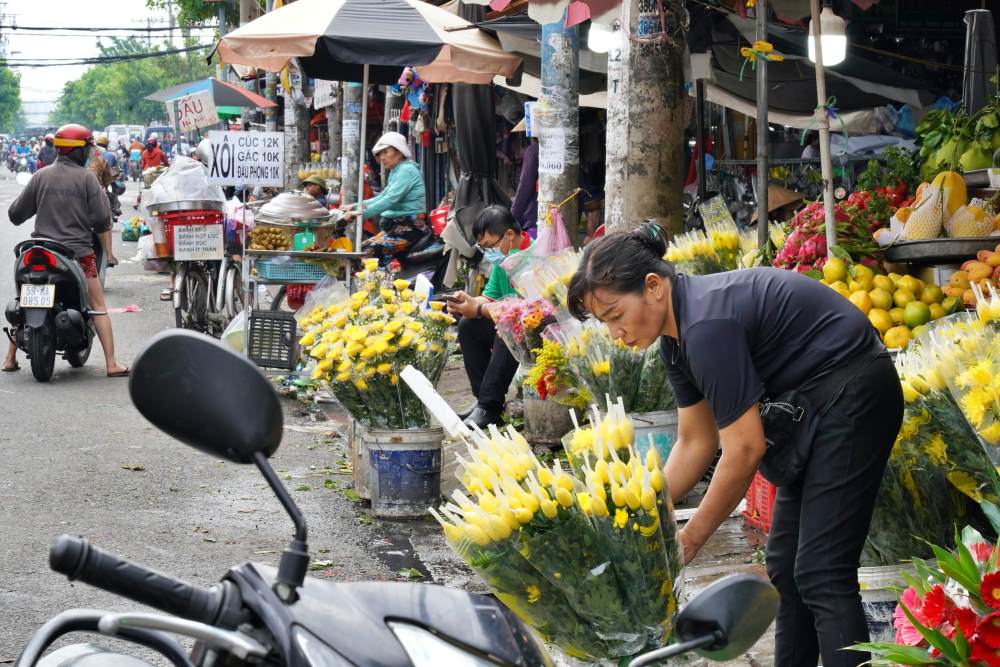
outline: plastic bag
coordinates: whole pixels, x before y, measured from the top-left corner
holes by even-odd
[[[149,207],[158,204],[177,202],[200,201],[224,202],[225,198],[221,186],[208,184],[208,169],[198,161],[181,156],[176,158],[165,172],[161,174],[143,195],[143,206]]]
[[[544,222],[538,226],[538,234],[536,242],[541,253],[545,255],[554,255],[572,247],[565,226],[560,209],[554,206],[549,209],[549,211]]]
[[[246,326],[246,315],[244,310],[239,313],[230,321],[223,333],[221,340],[236,351],[242,353],[244,350],[244,346]]]
[[[349,298],[349,294],[344,283],[331,276],[327,276],[317,283],[305,297],[302,307],[295,312],[294,317],[299,323],[313,313],[315,308],[326,308],[332,304],[342,302]]]
[[[512,285],[522,297],[529,299],[544,298],[557,309],[565,309],[569,281],[579,265],[582,255],[581,251],[570,248],[554,255],[546,254],[544,249],[537,243],[526,251],[512,255],[505,259],[502,266],[509,277]]]
[[[542,336],[546,328],[557,321],[555,311],[551,304],[542,299],[529,300],[521,299],[506,299],[501,302],[501,309],[496,324],[496,331],[510,351],[521,364],[535,364],[536,351],[542,347]]]

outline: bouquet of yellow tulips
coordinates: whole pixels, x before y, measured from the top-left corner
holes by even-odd
[[[509,256],[503,263],[504,268],[510,278],[511,284],[524,299],[546,299],[554,308],[565,310],[567,301],[568,287],[571,278],[579,265],[583,252],[570,248],[555,255],[542,255],[531,250]]]
[[[734,222],[708,224],[705,231],[695,230],[674,237],[669,244],[665,258],[676,266],[678,271],[694,275],[705,275],[737,269],[742,266],[741,238]]]
[[[469,495],[457,491],[452,502],[431,513],[441,523],[450,546],[488,583],[499,598],[541,634],[576,658],[600,660],[633,655],[647,647],[662,645],[669,639],[677,606],[675,583],[681,570],[675,520],[656,451],[644,457],[637,454],[633,442],[622,443],[632,433],[631,422],[618,409],[604,428],[592,431],[594,466],[588,452],[577,470],[564,470],[558,462],[551,468],[538,462],[524,438],[510,429],[504,433],[491,426],[488,435],[477,431],[468,450],[470,459],[460,458],[463,483]],[[614,431],[613,445],[603,437]]]
[[[421,428],[429,426],[430,418],[421,402],[404,383],[399,382],[398,373],[407,365],[412,365],[434,383],[439,379],[456,334],[450,329],[455,319],[443,311],[443,303],[433,302],[425,306],[426,295],[414,293],[408,280],[393,279],[391,274],[378,269],[377,259],[369,259],[357,277],[358,290],[348,298],[327,306],[317,306],[299,323],[305,333],[299,342],[304,354],[317,361],[312,375],[313,379],[328,382],[334,395],[355,420],[369,428]]]

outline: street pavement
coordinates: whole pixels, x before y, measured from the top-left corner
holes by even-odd
[[[206,585],[218,580],[230,566],[249,560],[274,564],[293,531],[291,524],[255,469],[222,462],[175,442],[149,425],[129,402],[126,379],[105,378],[104,359],[97,341],[86,367],[73,370],[60,358],[50,384],[36,383],[22,354],[20,373],[0,373],[0,608],[5,616],[0,626],[0,665],[13,660],[34,631],[58,611],[78,607],[136,610],[139,606],[80,583],[71,583],[48,569],[48,547],[60,533],[81,534],[102,547],[184,579]],[[351,479],[339,423],[316,420],[316,411],[287,399],[285,442],[273,460],[307,517],[316,575],[344,580],[397,578],[377,556],[387,543],[378,526],[356,511],[348,491]],[[138,263],[127,263],[108,272],[107,299],[111,309],[137,305],[143,312],[112,315],[119,360],[129,364],[151,336],[174,325],[170,306],[157,300],[166,277],[144,272]],[[13,245],[30,236],[31,221],[18,229],[9,223],[6,208],[21,190],[5,167],[0,167],[0,306],[13,297]],[[135,243],[123,244],[116,226],[115,253],[123,262],[136,254]],[[126,216],[134,215],[135,183],[122,198]]]

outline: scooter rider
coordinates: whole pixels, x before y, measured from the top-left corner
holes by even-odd
[[[54,164],[57,158],[58,153],[54,145],[55,136],[50,133],[44,136],[44,144],[39,152],[38,159],[38,168]]]
[[[92,238],[96,231],[108,260],[108,266],[116,266],[117,260],[113,254],[111,234],[111,213],[108,200],[92,171],[84,167],[94,148],[94,138],[89,129],[77,124],[69,124],[58,129],[54,137],[54,146],[59,154],[55,164],[36,174],[7,210],[12,224],[19,225],[36,216],[33,237],[53,239],[71,248],[85,275],[90,303],[96,313],[93,322],[104,352],[108,377],[126,377],[130,370],[116,360],[112,327],[98,273]],[[4,371],[17,371],[16,350],[12,342],[3,367]]]

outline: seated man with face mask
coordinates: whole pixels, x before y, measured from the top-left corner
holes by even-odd
[[[461,317],[458,327],[458,339],[462,352],[466,371],[477,402],[474,408],[464,416],[467,424],[484,428],[489,424],[500,424],[505,397],[519,364],[496,333],[495,318],[499,311],[499,300],[516,294],[501,263],[505,257],[529,248],[531,241],[507,207],[492,205],[482,210],[474,223],[473,232],[477,245],[484,253],[484,260],[494,265],[481,297],[472,297],[461,291],[454,294],[455,300],[449,303],[449,312]]]

